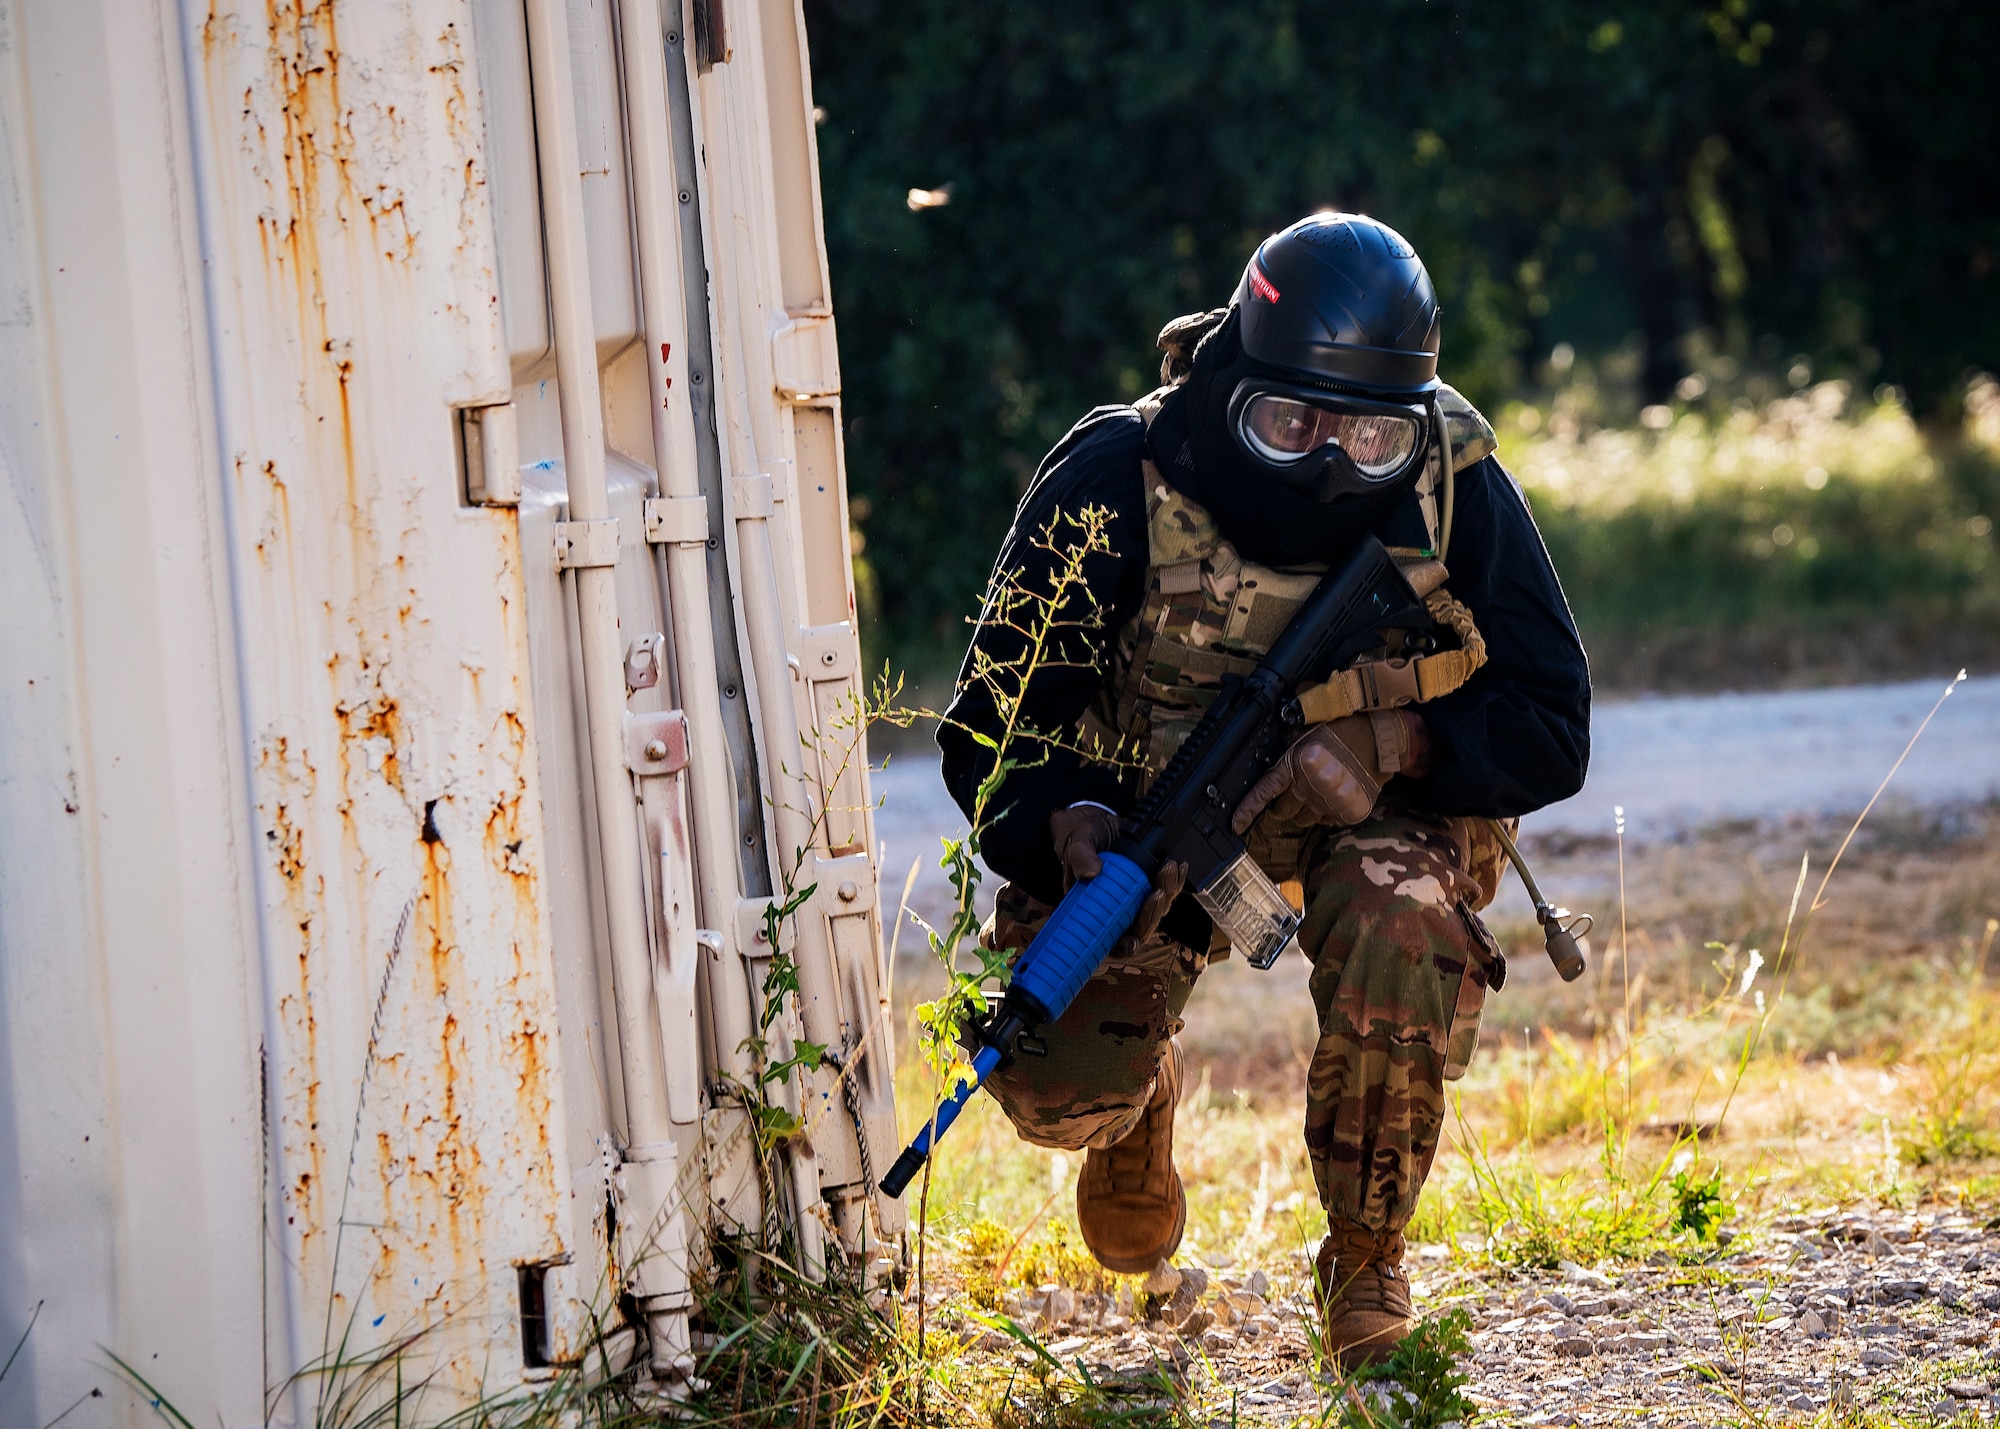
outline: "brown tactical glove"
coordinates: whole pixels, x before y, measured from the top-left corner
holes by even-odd
[[[1101,871],[1100,855],[1117,836],[1118,817],[1109,810],[1097,805],[1082,803],[1051,812],[1049,823],[1055,854],[1064,871],[1065,888],[1078,879],[1096,877]]]
[[[1431,757],[1430,736],[1422,717],[1406,709],[1352,715],[1316,726],[1298,739],[1248,793],[1233,814],[1232,829],[1242,835],[1268,807],[1284,819],[1339,826],[1358,824],[1370,816],[1386,781],[1398,773],[1419,777],[1428,770]]]
[[[1142,903],[1125,936],[1135,942],[1153,934],[1185,887],[1188,865],[1180,861],[1169,861],[1162,864],[1154,877],[1152,889]]]
[[[1055,853],[1064,870],[1065,888],[1078,879],[1096,877],[1102,870],[1100,855],[1116,837],[1119,819],[1110,811],[1094,805],[1080,804],[1050,814],[1050,827]],[[1152,890],[1143,902],[1126,936],[1138,940],[1153,933],[1185,886],[1187,866],[1184,862],[1170,861],[1162,865],[1154,877]]]

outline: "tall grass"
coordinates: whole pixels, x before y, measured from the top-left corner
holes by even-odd
[[[1514,404],[1500,414],[1501,456],[1527,492],[1604,682],[1739,686],[1777,679],[1923,673],[2000,658],[2000,564],[1993,527],[2000,514],[2000,386],[1981,376],[1965,390],[1962,420],[1919,424],[1892,391],[1860,394],[1843,382],[1824,382],[1760,403],[1693,386],[1689,400],[1646,410],[1639,426],[1597,426],[1595,390],[1580,383],[1543,405]]]
[[[1860,390],[1843,381],[1812,383],[1802,365],[1792,370],[1798,389],[1765,377],[1744,378],[1718,359],[1671,404],[1640,409],[1623,383],[1576,366],[1550,395],[1495,410],[1501,459],[1526,492],[1584,633],[1599,685],[1606,688],[1729,688],[1941,674],[1962,665],[2000,669],[2000,558],[1994,535],[2000,516],[2000,383],[1985,375],[1971,379],[1952,408],[1917,418],[1892,389]],[[948,631],[941,642],[883,649],[886,633],[870,625],[862,632],[874,659],[888,654],[922,689],[947,689],[964,641]]]

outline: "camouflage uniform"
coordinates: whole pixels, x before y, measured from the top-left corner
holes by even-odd
[[[1485,994],[1504,979],[1504,960],[1476,913],[1491,897],[1500,873],[1498,844],[1479,822],[1386,807],[1360,827],[1317,830],[1305,839],[1301,857],[1305,904],[1301,944],[1314,966],[1310,984],[1320,1030],[1307,1079],[1305,1135],[1321,1200],[1330,1215],[1396,1231],[1408,1221],[1437,1147],[1444,1112],[1443,1083],[1462,1075],[1474,1051]],[[1111,1146],[1139,1119],[1198,977],[1218,954],[1198,953],[1157,933],[1119,946],[1058,1022],[1044,1033],[1048,1057],[1019,1056],[987,1084],[1025,1141],[1066,1150]],[[1006,884],[986,933],[992,947],[1018,950],[1030,940],[1050,908]]]
[[[1320,1197],[1330,1216],[1393,1232],[1411,1216],[1442,1132],[1443,1083],[1462,1074],[1472,1054],[1486,992],[1505,977],[1501,954],[1476,915],[1497,889],[1502,850],[1484,821],[1439,816],[1399,806],[1393,786],[1368,822],[1340,830],[1283,821],[1267,811],[1245,839],[1260,866],[1275,880],[1297,879],[1304,891],[1301,944],[1314,966],[1310,982],[1320,1030],[1307,1079],[1306,1138]],[[1220,533],[1208,513],[1166,483],[1148,461],[1145,465],[1149,549],[1148,587],[1140,611],[1116,636],[1102,693],[1080,722],[1081,737],[1134,759],[1126,791],[1136,799],[1189,733],[1227,674],[1249,674],[1316,584],[1319,570],[1278,570],[1245,560]],[[1048,1056],[1020,1056],[986,1083],[1025,1141],[1066,1150],[1109,1147],[1139,1121],[1198,976],[1229,948],[1192,949],[1158,932],[1121,942],[1058,1022],[1043,1033]],[[1011,883],[1002,887],[984,939],[994,949],[1024,949],[1051,909]],[[1493,450],[1492,429],[1448,387],[1443,398],[1453,438],[1453,469],[1462,469]],[[1398,703],[1421,698],[1411,661],[1386,661],[1378,670],[1409,677]],[[1433,478],[1418,491],[1434,532]],[[1430,553],[1398,552],[1412,562]]]

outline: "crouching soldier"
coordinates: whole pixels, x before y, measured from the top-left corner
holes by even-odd
[[[1306,1080],[1305,1140],[1329,1228],[1316,1263],[1328,1347],[1350,1366],[1386,1356],[1414,1324],[1402,1241],[1442,1134],[1445,1082],[1465,1072],[1487,992],[1501,986],[1506,964],[1477,913],[1494,897],[1504,855],[1493,825],[1571,795],[1582,785],[1588,749],[1589,676],[1574,622],[1520,490],[1495,457],[1491,426],[1437,375],[1441,315],[1425,266],[1398,233],[1366,216],[1321,212],[1266,240],[1250,262],[1229,308],[1176,321],[1161,334],[1164,386],[1135,405],[1096,408],[1049,454],[1019,506],[995,568],[1019,590],[1052,592],[1061,557],[1037,538],[1097,507],[1105,538],[1054,615],[1063,648],[1032,671],[1011,725],[1058,736],[1005,777],[981,851],[1005,882],[983,937],[1000,951],[1025,948],[1071,880],[1093,876],[1118,824],[1184,739],[1225,677],[1250,674],[1322,573],[1372,531],[1402,563],[1445,635],[1372,658],[1323,692],[1309,728],[1234,814],[1260,867],[1299,896],[1319,1034]],[[1179,1247],[1187,1208],[1171,1149],[1183,1067],[1175,1037],[1198,976],[1230,950],[1169,865],[1137,922],[1057,1023],[1042,1030],[1047,1056],[1020,1056],[987,1083],[1025,1141],[1088,1154],[1076,1190],[1080,1233],[1110,1270],[1145,1273]],[[1024,659],[1022,624],[988,603],[940,739],[947,785],[968,814],[1002,728],[1004,693],[973,671]],[[1091,748],[1126,750],[1122,762],[1089,758]]]

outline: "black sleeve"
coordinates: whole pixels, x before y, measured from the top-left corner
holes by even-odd
[[[1590,686],[1587,660],[1555,571],[1518,486],[1495,458],[1490,456],[1458,474],[1454,528],[1447,556],[1450,591],[1469,608],[1487,643],[1488,661],[1461,689],[1420,707],[1435,738],[1436,756],[1431,773],[1414,790],[1419,803],[1442,814],[1496,817],[1522,815],[1575,794],[1582,786],[1588,762]]]
[[[1019,506],[996,561],[988,595],[958,679],[956,693],[937,737],[945,782],[960,810],[971,820],[979,788],[994,768],[994,752],[976,736],[1000,742],[1006,724],[1000,700],[1012,695],[1019,683],[1002,672],[991,683],[974,677],[982,661],[1003,667],[1023,660],[1029,644],[1020,626],[1005,619],[992,594],[1004,584],[1036,595],[1052,591],[1061,551],[1081,539],[1076,527],[1063,519],[1094,505],[1108,512],[1109,550],[1085,558],[1085,588],[1072,594],[1054,614],[1055,649],[1021,690],[1015,730],[1069,733],[1103,683],[1108,642],[1141,605],[1147,556],[1142,421],[1129,406],[1093,410],[1049,454]],[[1125,803],[1113,771],[1087,763],[1069,751],[1029,739],[1011,746],[1010,756],[1021,761],[988,803],[980,853],[990,869],[1049,902],[1059,901],[1063,886],[1048,827],[1049,813],[1084,799],[1123,812]],[[1057,552],[1042,547],[1053,520]]]

